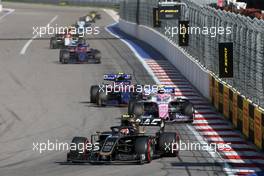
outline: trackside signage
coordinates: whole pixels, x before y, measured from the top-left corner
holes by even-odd
[[[165,20],[169,20],[178,19],[181,17],[181,6],[179,5],[168,5],[160,4],[158,10],[159,8],[159,14],[161,19]]]
[[[219,43],[219,77],[222,78],[233,78],[233,43]]]
[[[179,30],[180,28],[179,37],[179,45],[182,46],[188,46],[189,44],[189,35],[188,31],[189,25],[189,21],[179,21]]]
[[[158,8],[153,8],[153,26],[154,28],[159,27],[161,27],[161,23],[159,15],[159,11]]]

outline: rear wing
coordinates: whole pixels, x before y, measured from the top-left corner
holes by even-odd
[[[174,94],[175,92],[175,87],[165,86],[164,88],[164,92],[170,94]]]
[[[132,80],[132,75],[128,74],[105,74],[104,76],[104,80],[109,81],[125,82]]]
[[[176,88],[172,86],[162,86],[158,87],[158,90],[155,86],[155,89],[154,86],[152,87],[144,87],[144,93],[147,95],[151,94],[155,94],[157,93],[161,90],[166,94],[174,94],[176,91],[175,92]]]
[[[136,117],[135,115],[131,115],[125,114],[126,115],[122,115],[122,120],[126,120],[133,124],[138,124],[140,126],[160,126],[164,125],[163,120],[160,118],[155,118],[152,116],[142,116]]]

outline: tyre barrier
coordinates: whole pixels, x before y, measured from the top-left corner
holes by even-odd
[[[255,144],[259,149],[264,150],[264,110],[259,107],[243,96],[237,91],[220,80],[213,74],[211,73],[209,77],[210,81],[210,100],[212,104],[219,112],[223,114],[226,119],[232,122],[234,128],[242,132],[243,136],[249,141]]]

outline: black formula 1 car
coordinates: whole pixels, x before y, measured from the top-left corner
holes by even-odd
[[[150,163],[154,159],[162,157],[174,157],[178,156],[178,147],[175,145],[179,143],[179,137],[176,132],[164,132],[160,130],[153,133],[142,133],[133,126],[114,126],[116,127],[111,127],[111,131],[101,132],[97,132],[96,134],[92,135],[90,139],[83,137],[74,137],[72,141],[72,145],[77,146],[83,146],[86,144],[93,144],[90,146],[98,146],[93,149],[85,150],[81,150],[74,148],[69,151],[67,155],[67,162],[80,163],[102,164],[119,163],[136,163],[141,164]],[[150,118],[146,124],[146,120],[140,119],[134,121],[138,122],[140,126],[160,126],[161,123],[159,123],[161,119],[152,119]],[[153,123],[151,122],[156,121]]]
[[[64,39],[65,35],[61,34],[57,34],[53,37],[51,37],[50,42],[50,49],[57,49],[62,47],[63,45],[64,47]]]
[[[131,84],[132,76],[128,74],[120,73],[117,74],[108,74],[104,75],[104,81],[109,81],[108,83],[104,83],[100,85],[95,85],[91,86],[90,91],[90,101],[91,103],[95,103],[99,106],[114,105],[128,105],[129,100],[133,99],[139,96],[141,96],[133,90],[135,86]]]
[[[98,20],[101,19],[101,15],[96,11],[91,11],[88,15],[92,17],[93,18]]]
[[[84,16],[79,18],[80,21],[85,21],[87,25],[92,24],[90,23],[95,23],[97,19],[98,20],[101,19],[101,15],[95,11],[91,11],[90,13]]]
[[[59,59],[60,63],[67,64],[97,64],[101,63],[101,55],[100,51],[97,50],[89,47],[88,45],[78,44],[76,45],[71,45],[69,46],[65,49],[61,49]]]

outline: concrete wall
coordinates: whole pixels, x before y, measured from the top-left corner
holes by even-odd
[[[1,0],[0,1],[0,13],[2,10],[3,9]]]
[[[149,27],[133,23],[120,19],[119,24],[120,29],[126,33],[139,39],[151,45],[166,57],[184,76],[201,92],[204,97],[208,99],[210,98],[209,87],[209,76],[208,71],[199,65],[196,60],[186,53],[183,49],[176,45],[161,34],[153,29]]]

